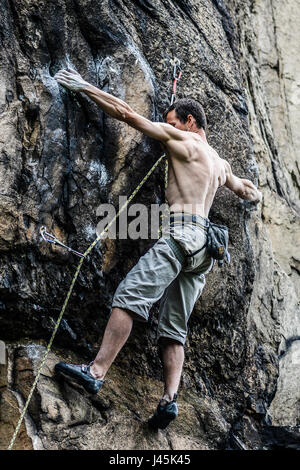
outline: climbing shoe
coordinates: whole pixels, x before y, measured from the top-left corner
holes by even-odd
[[[173,420],[177,417],[178,413],[178,407],[176,402],[177,394],[174,394],[174,397],[172,401],[168,402],[164,405],[160,404],[166,400],[161,400],[154,414],[148,421],[149,426],[153,429],[157,430],[158,429],[165,429],[170,423]]]
[[[90,372],[90,367],[92,363],[88,365],[78,365],[68,364],[64,362],[60,362],[55,365],[55,371],[60,374],[68,378],[72,379],[77,383],[83,386],[86,391],[92,394],[97,394],[100,389],[104,383],[104,380],[99,380],[101,379],[94,378]]]

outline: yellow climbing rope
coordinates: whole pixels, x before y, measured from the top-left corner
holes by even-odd
[[[164,153],[155,163],[138,185],[130,196],[116,214],[96,239],[95,239],[84,253],[79,262],[66,297],[62,308],[57,320],[49,342],[39,367],[33,384],[28,396],[9,445],[8,450],[11,450],[13,446],[23,420],[36,386],[42,370],[52,346],[55,336],[68,303],[76,281],[84,260],[86,257],[97,243],[103,236],[123,211],[135,196],[140,189],[150,176],[158,165],[166,156]],[[166,178],[165,183],[166,185]]]

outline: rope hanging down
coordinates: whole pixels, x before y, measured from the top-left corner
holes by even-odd
[[[62,243],[54,236],[46,232],[46,228],[42,227],[40,230],[41,235],[45,241],[56,244],[58,244],[81,257],[81,258],[77,267],[67,294],[53,331],[50,340],[43,356],[34,381],[28,396],[9,445],[8,450],[12,450],[16,438],[20,428],[35,389],[51,348],[56,334],[67,306],[76,281],[82,266],[84,260],[98,242],[108,230],[115,221],[131,201],[159,164],[167,156],[164,153],[155,163],[138,185],[128,199],[100,234],[91,244],[83,254],[75,251]],[[172,97],[175,96],[174,92],[176,89],[176,82],[180,77],[176,79],[176,66],[174,63],[173,80],[175,75],[175,86],[173,83],[173,92]],[[165,188],[167,181],[167,171],[165,174]],[[175,60],[180,66],[180,62],[176,58]]]

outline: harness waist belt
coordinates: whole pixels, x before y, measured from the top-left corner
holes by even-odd
[[[189,214],[171,213],[170,218],[170,223],[175,222],[180,222],[184,225],[184,222],[190,222],[196,224],[200,226],[205,230],[208,230],[209,222],[209,220],[204,218],[200,216]]]

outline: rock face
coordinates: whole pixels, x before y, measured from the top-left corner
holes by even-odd
[[[96,237],[97,207],[104,202],[118,203],[118,195],[129,195],[161,154],[160,146],[128,126],[109,117],[85,96],[66,91],[52,78],[59,69],[72,65],[91,83],[129,103],[136,111],[152,120],[159,120],[171,97],[171,60],[178,56],[184,69],[177,96],[193,96],[202,102],[208,119],[208,142],[232,165],[235,175],[252,180],[264,194],[263,203],[254,211],[225,187],[219,189],[209,216],[212,221],[229,226],[232,264],[213,268],[191,318],[184,370],[179,395],[180,415],[167,431],[152,433],[145,423],[154,410],[162,391],[162,370],[156,346],[157,305],[153,309],[149,325],[135,325],[129,341],[118,356],[99,395],[92,398],[54,377],[53,366],[59,359],[77,363],[93,360],[109,314],[112,295],[120,280],[153,242],[145,240],[112,240],[98,243],[84,262],[66,310],[16,440],[14,449],[262,449],[288,447],[296,448],[300,419],[300,380],[298,371],[300,358],[299,283],[300,182],[298,148],[300,69],[296,57],[299,40],[299,0],[243,0],[176,0],[93,0],[55,1],[1,0],[0,149],[0,271],[0,339],[7,343],[7,365],[0,365],[0,448],[7,448],[79,261],[75,255],[41,241],[39,230],[43,225],[65,243],[82,253]],[[164,171],[159,166],[134,201],[150,204],[164,201]]]

